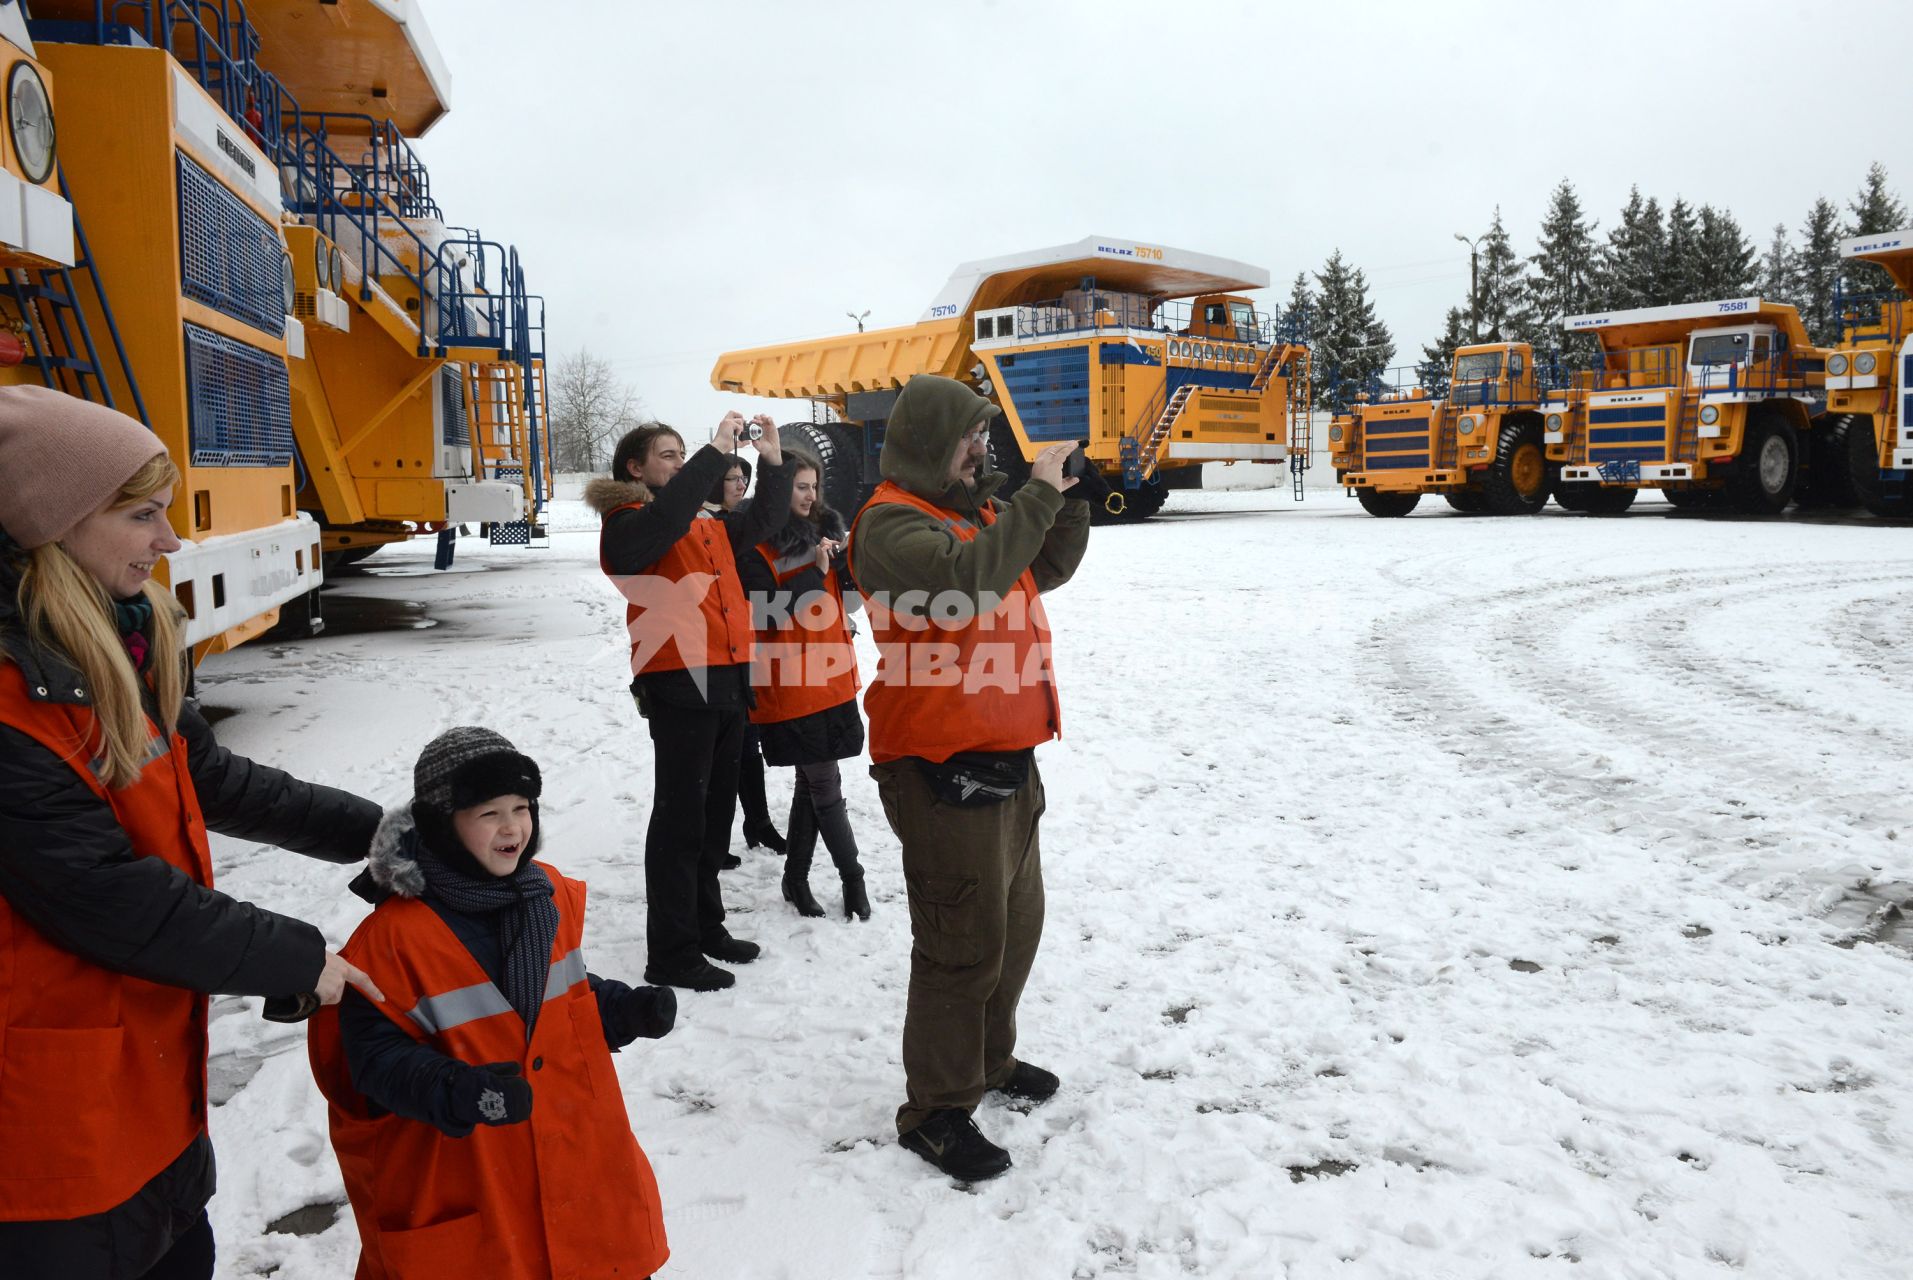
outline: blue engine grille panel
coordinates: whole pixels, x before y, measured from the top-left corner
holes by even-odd
[[[288,373],[282,358],[189,323],[185,327],[189,425],[193,466],[286,466],[292,459],[293,439]]]
[[[469,447],[471,440],[465,400],[463,379],[459,366],[447,364],[440,370],[440,391],[443,423],[442,442],[448,446]]]
[[[1365,424],[1363,441],[1365,469],[1370,471],[1416,469],[1426,469],[1430,464],[1430,421],[1427,417],[1386,419]]]
[[[1003,392],[1013,405],[1027,437],[1033,441],[1072,440],[1088,436],[1089,419],[1089,366],[1086,346],[1005,355],[1000,362]]]
[[[220,184],[195,162],[181,154],[178,161],[182,293],[277,338],[284,334],[283,253],[277,230]]]

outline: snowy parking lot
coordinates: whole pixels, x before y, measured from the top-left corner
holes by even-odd
[[[1913,528],[1857,520],[1697,520],[1647,500],[1626,517],[1468,518],[1428,501],[1408,520],[1372,520],[1332,488],[1295,505],[1285,490],[1176,493],[1157,521],[1096,530],[1081,574],[1050,598],[1066,738],[1043,749],[1048,928],[1023,1006],[1021,1055],[1063,1076],[1060,1096],[1028,1113],[986,1101],[978,1121],[1017,1161],[1003,1179],[961,1190],[893,1142],[909,933],[896,845],[862,767],[844,772],[876,916],[846,924],[827,864],[811,880],[830,916],[802,920],[780,900],[778,858],[756,849],[725,879],[733,932],[766,948],[728,993],[685,996],[677,1032],[617,1056],[634,1128],[658,1170],[675,1276],[788,1278],[1361,1277],[1904,1277],[1913,1269],[1913,964],[1892,904],[1913,901]],[[545,857],[592,887],[585,947],[595,973],[637,981],[643,963],[642,839],[650,792],[650,745],[629,698],[621,603],[596,568],[595,520],[563,504],[548,549],[505,549],[463,540],[453,572],[432,573],[429,540],[386,551],[332,581],[324,636],[249,646],[202,666],[199,691],[231,748],[394,804],[426,739],[461,722],[497,727],[544,767]],[[256,1000],[218,999],[212,1027],[221,1276],[306,1280],[350,1274],[357,1243],[299,1032],[259,1020]],[[344,869],[221,839],[221,886],[346,937],[363,912]],[[773,811],[789,796],[789,771],[772,771]]]

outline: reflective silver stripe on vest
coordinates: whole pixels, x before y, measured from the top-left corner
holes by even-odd
[[[427,1035],[438,1034],[472,1022],[512,1011],[509,1001],[493,983],[487,981],[434,996],[423,996],[406,1016]],[[550,966],[544,999],[548,1002],[562,995],[578,982],[586,980],[586,964],[581,948],[575,948]]]
[[[951,531],[963,531],[976,532],[977,526],[966,518],[944,515],[938,518]]]
[[[810,563],[814,563],[816,551],[812,551],[795,553],[777,560],[773,563],[772,567],[775,574],[781,577]]]
[[[550,966],[544,999],[548,1002],[562,995],[577,983],[587,979],[586,965],[581,948],[575,948]]]

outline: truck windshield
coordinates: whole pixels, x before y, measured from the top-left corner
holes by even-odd
[[[1712,335],[1696,337],[1692,340],[1689,363],[1695,365],[1728,364],[1744,361],[1748,354],[1750,335],[1745,333],[1723,335]]]
[[[1230,302],[1230,311],[1237,338],[1242,341],[1255,341],[1258,336],[1258,327],[1252,306],[1245,302]]]
[[[1500,375],[1502,356],[1498,351],[1459,356],[1456,360],[1453,377],[1456,382],[1470,382],[1496,379]]]

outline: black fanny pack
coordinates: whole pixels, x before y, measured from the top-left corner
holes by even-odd
[[[1001,803],[1017,793],[1028,781],[1033,753],[1030,749],[1010,752],[969,752],[955,754],[943,763],[934,763],[918,757],[915,762],[930,789],[939,801],[958,807],[982,807]]]

